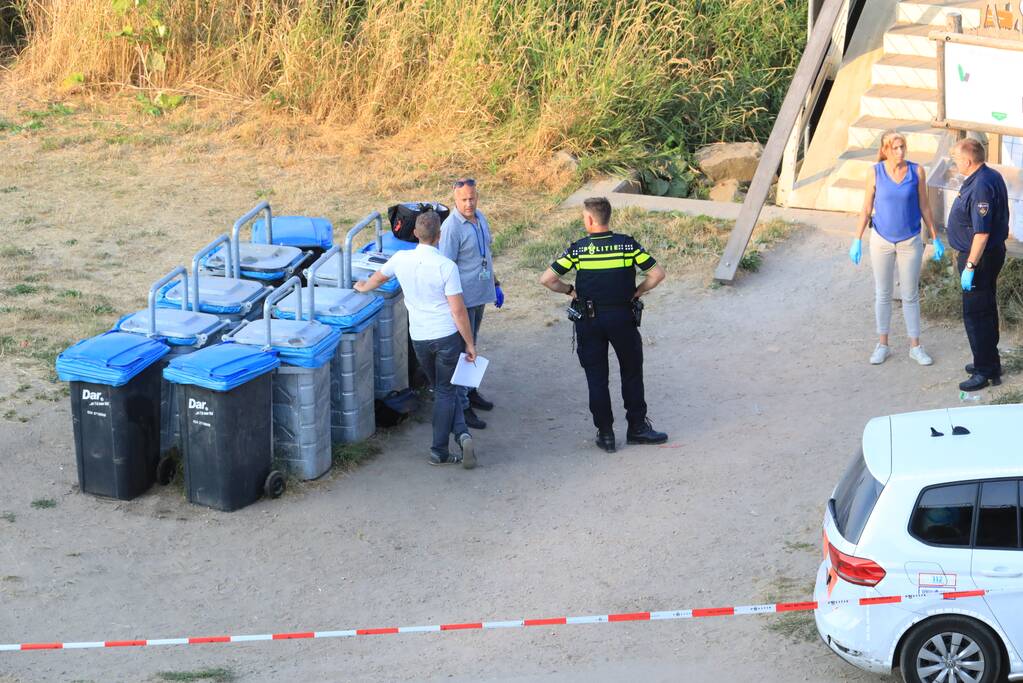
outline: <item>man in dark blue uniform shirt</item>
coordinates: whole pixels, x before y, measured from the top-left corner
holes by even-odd
[[[964,391],[974,391],[1000,382],[1001,368],[997,345],[999,341],[999,325],[996,292],[997,278],[1005,260],[1009,213],[1006,184],[1000,174],[986,165],[984,148],[976,139],[965,139],[953,148],[952,155],[959,171],[965,178],[949,214],[947,229],[950,245],[959,252],[957,264],[961,277],[964,324],[973,355],[973,362],[965,368],[970,377],[958,386]]]
[[[577,353],[587,379],[590,412],[598,430],[596,444],[607,452],[615,452],[616,447],[609,387],[608,345],[613,347],[620,365],[622,394],[626,409],[628,444],[655,444],[667,442],[667,434],[655,431],[648,419],[644,393],[642,340],[638,329],[639,321],[633,302],[658,285],[665,277],[664,269],[631,236],[610,232],[611,205],[605,197],[584,200],[583,222],[588,236],[571,244],[540,278],[540,283],[549,289],[572,297],[572,307],[578,314],[575,323],[578,342]],[[572,270],[577,270],[575,285],[565,283],[560,278]],[[636,287],[636,266],[646,273],[646,278]]]

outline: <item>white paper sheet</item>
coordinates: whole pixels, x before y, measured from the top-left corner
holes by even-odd
[[[475,362],[467,362],[465,353],[461,353],[451,380],[452,384],[474,388],[478,388],[489,364],[489,360],[481,356],[477,356]]]

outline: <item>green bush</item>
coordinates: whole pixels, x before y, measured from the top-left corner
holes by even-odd
[[[955,266],[955,252],[950,252],[941,263],[927,259],[922,270],[920,282],[921,296],[921,310],[924,315],[935,319],[954,320],[961,319],[962,305],[962,291],[960,285],[960,277]],[[997,293],[999,312],[1002,325],[1005,330],[1017,329],[1023,322],[1023,259],[1008,257],[998,278]]]

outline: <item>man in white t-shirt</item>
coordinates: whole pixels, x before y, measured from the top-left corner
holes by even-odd
[[[476,460],[472,438],[467,429],[456,388],[450,381],[463,349],[469,362],[475,360],[476,352],[468,314],[464,303],[458,269],[454,262],[442,255],[437,248],[440,237],[440,219],[436,212],[428,211],[416,219],[415,234],[420,242],[415,249],[396,252],[370,279],[355,284],[356,291],[367,292],[385,283],[394,275],[398,278],[409,314],[409,332],[417,358],[434,390],[433,439],[429,461],[433,465],[460,464],[468,470],[476,466]],[[460,455],[449,452],[449,437],[452,433],[460,449]]]

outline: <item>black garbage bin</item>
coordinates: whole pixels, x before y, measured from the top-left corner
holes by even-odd
[[[145,492],[155,480],[159,456],[160,378],[160,361],[171,349],[158,340],[118,331],[110,331],[95,337],[79,342],[59,355],[56,362],[58,376],[69,383],[79,485],[82,492],[129,501]]]
[[[273,466],[272,373],[281,364],[276,353],[253,346],[231,343],[221,343],[193,353],[173,358],[163,372],[165,379],[178,385],[181,448],[187,497],[190,502],[225,511],[233,511],[253,503],[264,493],[270,497],[278,497],[284,490],[284,477]]]

